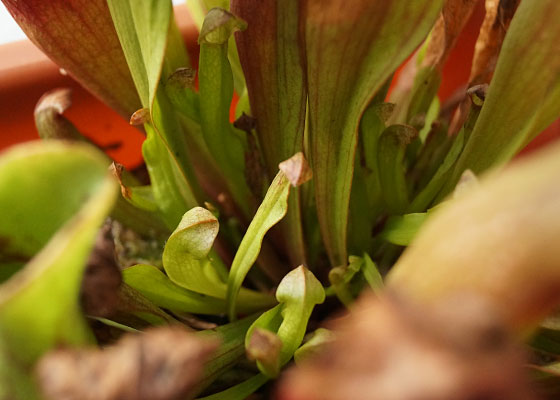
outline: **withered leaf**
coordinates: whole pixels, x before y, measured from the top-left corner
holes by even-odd
[[[175,326],[149,330],[142,334],[127,335],[115,345],[104,349],[61,349],[50,352],[39,361],[36,370],[40,386],[46,398],[56,400],[181,400],[192,397],[192,391],[202,375],[204,363],[218,345],[215,341],[199,338],[179,327]]]
[[[447,0],[443,8],[440,16],[431,33],[427,50],[426,55],[423,61],[423,66],[432,66],[440,70],[442,69],[445,62],[456,42],[458,37],[473,11],[476,5],[478,0]]]
[[[494,71],[501,48],[510,23],[521,0],[486,0],[485,5],[486,11],[486,15],[479,34],[475,47],[475,51],[469,81],[469,86],[478,84],[489,83]]]
[[[92,252],[88,261],[81,287],[81,302],[85,313],[92,316],[101,317],[109,317],[113,313],[119,302],[119,291],[122,281],[121,273],[115,257],[115,247],[111,231],[112,227],[110,222],[107,222],[99,232]]]
[[[432,309],[420,309],[393,296],[380,299],[368,296],[358,302],[351,315],[331,324],[338,338],[325,346],[325,350],[287,373],[280,386],[281,398],[296,400],[415,400],[419,399],[442,400],[452,399],[457,400],[478,399],[493,400],[526,400],[533,399],[523,368],[523,357],[516,345],[511,341],[487,305],[475,298],[462,296],[442,302]]]

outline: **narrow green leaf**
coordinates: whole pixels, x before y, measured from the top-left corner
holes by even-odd
[[[326,2],[318,0],[305,0],[301,6],[304,11],[309,101],[309,124],[311,159],[316,178],[315,185],[317,208],[323,237],[332,266],[341,265],[346,262],[346,243],[348,210],[359,121],[370,100],[402,61],[407,57],[428,33],[444,1],[423,0],[411,2],[404,0],[387,1],[356,0],[349,4],[344,0]]]
[[[199,68],[200,120],[203,136],[209,150],[226,177],[229,190],[233,196],[237,205],[244,211],[245,215],[249,214],[250,191],[245,180],[245,139],[239,131],[235,131],[229,121],[229,112],[233,94],[233,79],[230,65],[227,56],[228,40],[235,31],[245,29],[246,23],[223,9],[215,8],[210,10],[201,29],[199,40],[200,47]]]
[[[186,210],[197,205],[197,197],[201,197],[201,190],[196,184],[196,178],[187,154],[187,142],[163,90],[158,88],[166,50],[168,35],[173,32],[170,22],[173,16],[171,1],[144,0],[129,0],[123,1],[109,0],[108,3],[118,36],[143,106],[150,111],[151,121],[144,121],[148,138],[143,145],[143,153],[154,189],[154,193],[169,226],[173,228]],[[173,48],[166,62],[174,65],[180,61],[179,54]]]
[[[308,321],[310,317],[315,305],[323,303],[325,299],[325,292],[322,285],[313,274],[313,273],[303,266],[299,266],[286,275],[278,287],[276,294],[277,301],[284,304],[282,311],[283,320],[279,328],[277,333],[283,344],[280,359],[281,365],[286,364],[292,357],[294,353],[301,344],[306,333]]]
[[[383,279],[376,265],[367,253],[364,253],[363,258],[364,262],[362,265],[362,272],[366,280],[373,291],[377,293],[381,292],[384,286]]]
[[[225,300],[204,295],[188,290],[176,285],[159,270],[155,267],[147,265],[137,265],[123,270],[123,279],[125,283],[141,293],[149,300],[158,306],[173,311],[212,315],[222,315],[225,311]]]
[[[196,71],[190,68],[180,68],[172,73],[165,84],[165,91],[170,101],[178,112],[195,122],[200,122],[200,102],[198,93],[195,90],[195,85]]]
[[[143,106],[150,109],[155,97],[156,90],[161,72],[170,20],[172,15],[172,5],[170,1],[147,0],[108,0],[107,3],[131,73]]]
[[[445,191],[440,192],[442,188],[450,177],[456,163],[464,149],[464,144],[468,142],[480,114],[486,95],[486,84],[468,89],[467,93],[470,97],[470,108],[465,122],[458,134],[454,137],[451,146],[447,152],[443,161],[429,181],[412,202],[408,210],[411,213],[424,211],[435,199],[435,203],[441,201],[445,195]],[[447,145],[443,143],[441,150],[446,149]]]
[[[288,205],[288,198],[290,191],[290,184],[284,173],[280,171],[272,183],[263,201],[259,207],[249,226],[237,251],[231,267],[227,285],[227,292],[228,314],[231,320],[236,319],[236,300],[243,281],[257,258],[265,235],[272,226],[273,226],[285,216]]]
[[[199,31],[201,30],[206,14],[207,16],[208,11],[214,8],[220,8],[229,11],[230,9],[230,0],[193,0],[191,1],[187,1],[187,6]],[[245,80],[238,53],[234,37],[230,37],[228,45],[228,58],[232,68],[235,92],[240,95],[246,91]]]
[[[193,195],[189,188],[187,180],[176,159],[170,152],[164,141],[157,133],[151,125],[147,124],[145,126],[147,137],[142,146],[142,152],[151,180],[154,197],[168,228],[173,229],[180,220],[182,215],[192,206],[197,205]]]
[[[386,208],[390,214],[399,214],[405,211],[408,205],[409,198],[405,172],[405,156],[407,147],[417,135],[417,131],[412,127],[405,125],[393,125],[385,129],[379,140],[378,149],[378,161],[379,177],[383,196]]]
[[[504,42],[485,102],[473,132],[444,189],[444,193],[450,193],[464,171],[470,169],[477,174],[493,166],[502,166],[551,123],[560,116],[560,32],[560,26],[557,22],[560,18],[560,2],[552,0],[522,1],[513,18]]]
[[[218,393],[201,398],[198,398],[198,400],[245,400],[253,393],[257,390],[269,380],[269,378],[262,374],[258,374],[237,385]]]
[[[274,176],[280,162],[303,150],[303,135],[305,123],[306,97],[305,80],[299,38],[299,2],[295,0],[282,1],[260,0],[232,0],[231,11],[249,24],[245,31],[236,33],[236,39],[242,66],[245,74],[252,115],[256,120],[258,137],[269,176]],[[279,224],[284,233],[288,255],[292,264],[297,265],[306,262],[299,195],[290,196],[288,211],[285,219]]]
[[[125,323],[129,321],[128,316],[132,315],[149,324],[157,326],[178,323],[178,321],[160,308],[141,293],[127,284],[122,284],[119,290],[119,303],[117,309],[117,314],[119,318],[122,318]],[[145,326],[141,325],[139,329],[143,328]]]
[[[87,145],[52,142],[34,142],[18,146],[3,154],[0,160],[0,204],[2,209],[11,211],[4,215],[1,235],[6,249],[28,256],[34,256],[28,264],[0,287],[0,334],[22,362],[28,364],[36,360],[43,352],[56,345],[80,345],[93,339],[82,316],[78,301],[83,270],[99,226],[110,210],[117,195],[117,185],[107,172],[105,158],[99,152]]]
[[[379,139],[386,127],[386,123],[393,112],[395,105],[390,103],[375,103],[368,107],[364,113],[360,125],[360,136],[362,141],[364,162],[367,169],[364,173],[370,206],[376,209],[381,208],[382,198],[382,191],[379,178],[378,153],[378,149]]]
[[[329,273],[329,280],[336,295],[341,302],[348,308],[354,301],[354,296],[349,288],[350,283],[356,274],[361,270],[363,262],[362,258],[353,256],[350,256],[347,265],[332,268]]]
[[[184,288],[175,284],[157,268],[152,266],[139,264],[128,268],[123,271],[123,278],[126,283],[133,288],[138,291],[154,304],[158,306],[172,311],[211,315],[223,315],[226,311],[226,304],[224,299],[204,295]],[[242,314],[249,314],[263,309],[269,306],[273,303],[270,299],[255,301],[255,297],[245,296],[241,296],[237,306]]]
[[[196,335],[203,337],[216,338],[220,340],[220,346],[213,354],[211,358],[205,365],[204,376],[199,382],[196,392],[200,393],[206,388],[222,374],[236,365],[245,355],[245,348],[244,343],[247,330],[255,320],[257,316],[250,316],[240,320],[220,326],[214,329],[197,332]]]
[[[384,239],[393,244],[404,246],[408,246],[426,219],[428,213],[412,213],[399,216],[393,216],[388,219],[380,236]]]

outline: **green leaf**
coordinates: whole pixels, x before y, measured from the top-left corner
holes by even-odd
[[[82,85],[126,118],[142,106],[139,99],[113,24],[106,0],[79,0],[71,2],[64,0],[54,0],[46,2],[38,0],[18,1],[4,0],[3,3],[29,38],[59,66],[65,70]]]
[[[253,393],[257,390],[269,380],[269,378],[262,374],[258,374],[237,385],[218,393],[201,398],[198,398],[198,400],[245,400]]]
[[[517,10],[505,38],[485,102],[473,132],[444,189],[444,193],[450,193],[464,171],[468,168],[477,174],[493,166],[502,166],[516,154],[531,140],[560,116],[560,27],[557,22],[560,18],[560,2],[552,0],[522,1]]]
[[[372,290],[376,293],[380,293],[384,287],[383,278],[380,273],[376,265],[367,253],[364,253],[363,257],[362,272],[366,280],[370,286]]]
[[[228,40],[235,31],[245,29],[246,23],[223,9],[215,8],[210,10],[204,21],[199,38],[200,49],[199,68],[200,120],[203,137],[212,155],[223,172],[227,181],[228,187],[237,205],[248,215],[251,196],[245,178],[245,139],[240,132],[235,131],[229,121],[229,112],[233,94],[233,79],[230,65],[227,57],[228,47]]]
[[[108,0],[107,2],[123,50],[141,101],[144,107],[150,109],[154,99],[160,76],[166,45],[167,36],[172,13],[172,5],[170,1],[146,0]]]
[[[301,344],[305,335],[308,322],[315,305],[323,303],[325,299],[325,292],[322,285],[313,274],[313,273],[303,266],[299,266],[286,275],[279,285],[276,294],[277,301],[284,304],[282,312],[283,321],[279,328],[277,333],[283,344],[281,352],[280,361],[281,365],[286,364],[292,357],[294,353]]]
[[[219,230],[219,223],[216,217],[209,211],[201,207],[195,207],[184,214],[178,226],[169,238],[165,246],[163,254],[163,266],[170,279],[176,284],[192,291],[210,296],[221,298],[225,297],[225,287],[211,261],[208,257]]]
[[[305,16],[304,28],[307,59],[307,73],[309,100],[309,126],[311,159],[315,176],[316,204],[323,237],[332,266],[345,264],[347,257],[346,243],[348,211],[359,122],[364,111],[375,94],[398,66],[426,36],[440,11],[443,1],[420,0],[412,2],[404,0],[385,1],[360,0],[349,6],[345,0],[324,1],[316,0],[305,0],[301,6]]]
[[[299,2],[295,0],[282,1],[234,0],[230,3],[232,12],[242,18],[249,24],[245,31],[236,33],[236,39],[242,66],[245,74],[250,103],[251,115],[256,118],[257,134],[269,176],[274,176],[280,162],[303,150],[303,134],[305,125],[306,91],[302,56],[298,38],[299,20]],[[306,262],[299,196],[294,193],[289,200],[288,212],[285,218],[279,225],[283,232],[290,261],[294,266]]]
[[[195,85],[196,71],[190,68],[180,68],[172,73],[165,84],[165,92],[175,109],[188,118],[195,122],[200,122],[200,102],[198,93],[195,90]]]
[[[188,290],[176,285],[159,270],[155,267],[147,265],[136,265],[123,270],[123,278],[124,282],[139,292],[156,305],[177,312],[186,312],[199,314],[220,315],[225,312],[225,301],[196,293]]]
[[[164,141],[151,125],[147,124],[145,126],[147,137],[142,146],[142,152],[151,180],[154,197],[164,220],[168,228],[173,229],[181,219],[181,217],[188,209],[197,204],[194,197],[185,174],[181,169],[175,156],[170,152],[168,147]]]
[[[110,210],[117,194],[117,185],[107,171],[105,158],[101,153],[87,145],[52,142],[34,142],[18,146],[3,154],[0,163],[0,208],[11,211],[4,215],[0,234],[8,251],[33,258],[25,267],[0,287],[0,335],[24,364],[30,364],[44,352],[56,345],[79,345],[91,341],[92,337],[82,316],[78,301],[83,271],[99,226]]]
[[[187,1],[187,6],[194,21],[199,31],[201,30],[206,14],[207,16],[208,11],[214,8],[220,8],[226,10],[230,9],[230,0],[193,0],[191,1]],[[228,58],[232,68],[235,92],[240,95],[246,91],[245,83],[245,79],[237,50],[236,43],[233,36],[229,38],[228,49]]]
[[[163,254],[163,266],[168,276],[175,284],[191,291],[225,300],[227,288],[220,275],[221,262],[217,255],[210,253],[219,229],[219,223],[215,216],[209,211],[200,207],[196,207],[186,212],[178,227],[169,238],[165,246]],[[242,289],[239,300],[241,302],[253,302],[261,308],[274,304],[273,297],[247,289]]]
[[[378,149],[378,161],[379,177],[383,196],[386,208],[390,214],[399,214],[405,211],[409,202],[409,197],[406,179],[405,158],[407,147],[416,137],[418,132],[412,127],[405,125],[393,125],[385,129],[379,140]]]
[[[170,23],[173,16],[171,2],[152,0],[129,0],[123,1],[109,0],[108,3],[118,36],[143,106],[150,111],[150,121],[144,121],[148,138],[143,145],[143,155],[147,165],[156,198],[169,227],[173,228],[186,210],[197,205],[197,197],[201,197],[201,190],[196,184],[196,178],[187,154],[187,142],[170,104],[163,90],[158,88],[164,60],[168,35],[173,34]],[[174,65],[180,58],[172,48],[167,62]]]
[[[362,268],[363,261],[360,257],[350,256],[347,265],[335,267],[329,271],[329,280],[336,295],[341,302],[348,308],[354,301],[354,296],[351,292],[349,285],[353,278]]]
[[[196,391],[199,393],[210,385],[216,378],[236,365],[245,355],[245,348],[244,344],[247,331],[256,318],[256,316],[252,316],[224,325],[219,326],[216,329],[197,332],[196,335],[203,337],[216,338],[220,340],[221,344],[218,349],[214,352],[210,360],[205,364],[204,377],[200,380]]]
[[[290,191],[290,184],[284,173],[280,171],[276,176],[251,222],[239,246],[232,264],[227,284],[227,291],[228,315],[231,320],[234,320],[236,316],[236,300],[244,279],[257,258],[265,235],[271,227],[277,223],[285,216],[288,205],[288,198]]]
[[[486,85],[480,85],[466,90],[470,98],[470,108],[466,120],[459,133],[451,139],[452,141],[451,147],[447,150],[447,140],[440,144],[439,152],[447,151],[443,160],[429,181],[416,196],[409,207],[408,211],[413,213],[423,211],[433,202],[437,203],[443,199],[445,191],[441,192],[442,188],[446,183],[450,176],[456,163],[463,151],[465,142],[468,142],[480,114],[486,94]]]
[[[38,391],[32,375],[28,373],[24,367],[18,363],[14,356],[12,349],[0,338],[0,400],[36,400],[40,399]]]
[[[384,239],[393,244],[404,246],[409,245],[426,219],[428,213],[414,213],[410,214],[406,214],[401,216],[393,216],[388,219],[380,236]]]

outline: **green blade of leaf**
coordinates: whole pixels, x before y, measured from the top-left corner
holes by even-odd
[[[280,171],[270,186],[264,199],[252,220],[239,246],[232,264],[227,285],[227,294],[226,298],[228,305],[228,315],[231,321],[236,318],[236,300],[244,279],[257,258],[265,235],[271,227],[277,223],[285,216],[288,205],[288,198],[290,191],[290,183],[282,171]]]
[[[269,176],[274,176],[279,163],[296,153],[303,150],[303,133],[305,124],[306,92],[304,81],[303,63],[298,35],[299,2],[295,0],[283,1],[235,0],[231,2],[231,11],[249,24],[245,31],[236,33],[236,39],[242,66],[245,74],[252,116],[256,118],[257,132],[265,163]],[[299,195],[293,194],[289,200],[288,212],[284,220],[279,224],[284,233],[289,257],[293,266],[306,262],[305,245],[303,236]]]
[[[233,261],[229,277],[227,290],[228,312],[230,318],[235,318],[235,302],[243,281],[259,254],[263,245],[263,239],[266,232],[286,215],[290,190],[290,186],[297,187],[309,181],[312,177],[312,172],[303,154],[300,152],[279,164],[279,171],[269,188],[262,203],[259,207],[243,238]]]
[[[55,0],[46,2],[39,0],[3,0],[4,4],[29,38],[58,65],[63,68],[82,85],[126,118],[141,106],[131,75],[127,67],[125,58],[105,0],[81,0],[71,3],[65,0]]]
[[[379,177],[386,209],[391,214],[399,214],[405,211],[409,202],[409,197],[405,172],[405,156],[407,147],[416,137],[418,132],[412,127],[405,125],[393,125],[385,129],[379,140],[378,147],[378,163]]]
[[[364,253],[363,258],[364,262],[362,265],[362,272],[365,278],[372,290],[376,293],[380,293],[384,286],[383,278],[378,269],[376,265],[367,253]]]
[[[222,315],[225,311],[225,302],[221,299],[203,295],[188,290],[176,285],[159,270],[155,267],[147,265],[137,265],[123,270],[123,278],[124,282],[141,293],[148,299],[158,306],[174,311],[186,312],[198,314],[217,315]]]
[[[197,205],[197,197],[201,197],[201,191],[198,187],[194,172],[188,158],[186,139],[171,108],[163,89],[158,89],[166,48],[168,36],[170,32],[170,22],[173,15],[171,2],[152,0],[147,1],[135,0],[119,1],[109,0],[108,3],[118,36],[143,106],[149,113],[151,121],[144,121],[148,139],[143,146],[143,152],[154,188],[156,198],[162,205],[162,210],[168,224],[172,228],[176,225],[185,211]],[[180,60],[176,49],[171,49],[166,63],[175,66]],[[170,198],[166,200],[163,192],[167,192]]]
[[[110,210],[117,195],[117,185],[107,171],[104,156],[89,146],[81,144],[65,144],[57,142],[36,142],[18,146],[3,154],[0,163],[0,202],[2,209],[11,211],[3,218],[2,229],[8,228],[10,232],[2,232],[1,236],[6,240],[9,248],[34,256],[23,269],[2,285],[0,292],[0,333],[22,362],[28,364],[36,360],[43,352],[56,345],[78,345],[91,341],[92,337],[81,313],[78,301],[83,270],[99,226]]]
[[[245,179],[245,138],[235,131],[229,121],[229,110],[233,95],[233,79],[230,65],[227,56],[228,40],[235,31],[245,29],[246,23],[223,9],[215,8],[210,10],[201,29],[199,40],[200,47],[199,68],[200,120],[203,136],[210,151],[226,178],[229,190],[238,206],[243,210],[246,216],[249,215],[251,195]]]
[[[450,193],[464,171],[468,168],[477,174],[492,166],[501,166],[509,160],[537,135],[560,115],[560,27],[557,22],[560,17],[560,2],[553,0],[522,1],[513,18],[504,42],[485,102],[473,132],[444,189],[444,193]]]
[[[196,335],[203,337],[218,338],[221,343],[218,349],[214,352],[212,358],[205,364],[204,376],[199,382],[196,392],[200,392],[206,388],[218,377],[224,372],[229,370],[243,358],[245,354],[245,349],[244,342],[247,331],[256,318],[256,316],[250,316],[243,319],[217,327],[216,329],[197,332]]]
[[[218,393],[201,398],[196,399],[198,400],[243,400],[245,399],[257,390],[269,380],[269,378],[262,374],[258,374],[237,385]]]
[[[208,11],[214,8],[220,8],[229,11],[230,9],[230,0],[193,0],[186,2],[192,17],[199,31],[201,30],[206,14],[207,16]],[[237,94],[242,95],[246,90],[246,84],[237,49],[236,43],[234,37],[230,37],[228,45],[228,58],[231,65],[234,83],[234,88]]]
[[[172,5],[170,1],[145,0],[108,0],[107,3],[132,76],[143,106],[147,108],[151,108],[160,76],[166,45],[167,36],[172,12]]]
[[[162,139],[155,131],[152,126],[147,124],[146,127],[147,137],[142,146],[142,152],[151,180],[154,197],[161,212],[168,229],[174,229],[181,217],[195,202],[193,194],[188,190],[187,181],[177,162]]]
[[[149,324],[157,326],[158,325],[175,324],[179,322],[166,312],[162,310],[145,296],[134,288],[126,284],[122,284],[119,290],[119,303],[117,309],[117,316],[124,318],[124,322],[128,321],[128,316],[132,315]]]
[[[158,306],[176,312],[187,312],[196,314],[213,315],[223,315],[226,311],[226,304],[224,299],[204,295],[184,288],[175,284],[157,268],[149,265],[143,265],[139,264],[128,268],[123,271],[123,281],[136,290],[153,303]],[[241,295],[239,299],[237,306],[240,312],[244,314],[249,314],[269,307],[274,302],[268,297],[245,296]]]
[[[350,290],[349,284],[354,277],[362,268],[363,261],[360,257],[350,256],[347,265],[332,268],[329,272],[329,281],[334,292],[343,305],[344,304],[348,308],[354,301],[354,297]]]
[[[277,301],[284,304],[282,311],[283,321],[279,328],[277,333],[283,344],[280,357],[281,366],[285,364],[292,358],[294,353],[301,344],[305,335],[308,322],[315,305],[323,303],[325,299],[325,292],[322,285],[313,274],[313,273],[303,266],[299,266],[286,275],[278,287],[276,294]]]
[[[309,100],[309,124],[311,159],[316,176],[315,185],[317,209],[324,242],[332,265],[343,265],[346,261],[346,243],[348,211],[358,127],[361,116],[371,99],[400,63],[408,56],[427,34],[442,6],[443,1],[360,1],[356,0],[349,4],[344,0],[325,2],[317,0],[306,0],[302,6],[305,17],[305,35]]]
[[[408,246],[424,222],[427,216],[427,213],[412,213],[399,216],[393,216],[388,219],[380,236],[384,239],[393,244],[404,246]]]

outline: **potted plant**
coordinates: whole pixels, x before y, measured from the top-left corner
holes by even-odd
[[[93,146],[63,114],[71,106],[67,89],[48,92],[34,109],[35,124],[44,141],[15,146],[0,157],[1,254],[0,319],[0,396],[7,399],[243,399],[254,394],[289,399],[473,399],[529,399],[548,388],[554,397],[555,382],[558,326],[553,318],[536,328],[560,301],[560,256],[554,243],[559,231],[558,145],[503,168],[537,135],[560,116],[559,4],[556,0],[488,2],[466,93],[441,104],[436,96],[446,60],[477,1],[341,1],[291,0],[283,2],[248,0],[190,2],[200,30],[198,66],[191,63],[168,1],[2,1],[30,38],[62,68],[147,135],[141,147],[147,173],[129,171]],[[531,339],[534,350],[531,365],[539,374],[530,377],[523,345]],[[395,69],[407,61],[388,95]],[[232,111],[234,89],[240,96]]]

